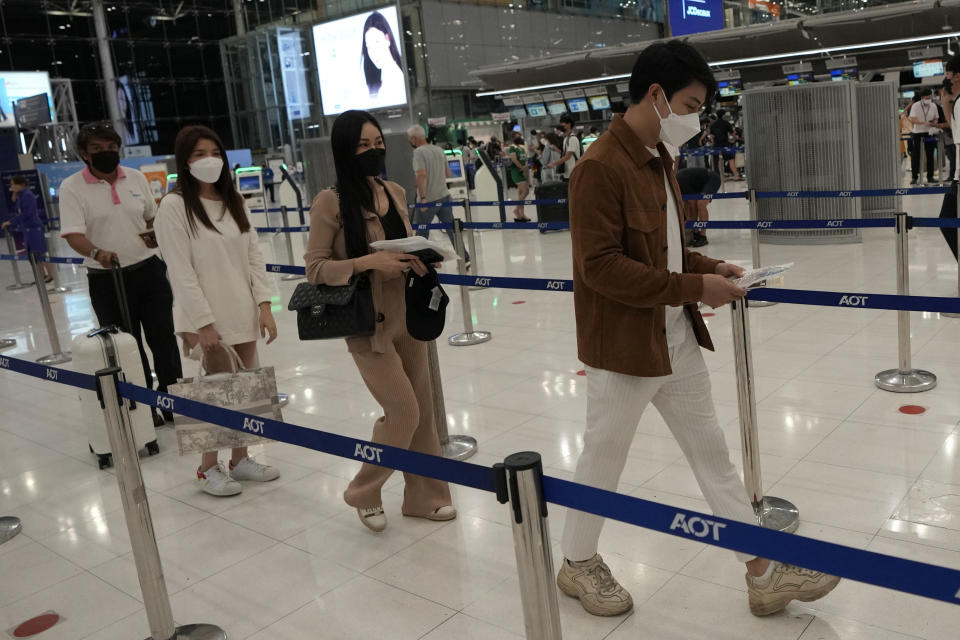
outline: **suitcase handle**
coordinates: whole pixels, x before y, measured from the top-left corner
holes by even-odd
[[[128,302],[127,296],[120,263],[118,259],[114,257],[111,262],[112,267],[111,272],[113,279],[115,291],[120,309],[122,325],[122,330],[128,333],[134,333],[130,317]]]

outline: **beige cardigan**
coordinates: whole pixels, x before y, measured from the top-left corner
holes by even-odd
[[[332,188],[318,194],[312,204],[310,211],[310,230],[307,250],[305,257],[307,279],[311,284],[346,285],[354,272],[354,260],[347,257],[343,228],[340,220],[338,196]],[[403,279],[400,275],[388,276],[378,271],[370,271],[372,295],[377,316],[376,332],[372,337],[354,337],[345,339],[351,352],[371,350],[376,353],[384,353],[383,321],[388,315],[406,313],[402,308],[384,308],[383,295],[384,283]],[[405,202],[405,190],[394,182],[383,182],[397,209],[409,236],[412,232]],[[377,212],[363,211],[369,243],[385,239],[385,234]]]

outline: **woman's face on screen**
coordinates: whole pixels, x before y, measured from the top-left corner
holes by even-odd
[[[376,28],[369,28],[365,34],[365,41],[369,57],[375,66],[382,69],[392,61],[392,57],[390,51],[390,40],[388,35]]]

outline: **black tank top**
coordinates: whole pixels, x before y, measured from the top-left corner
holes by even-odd
[[[395,206],[393,199],[385,187],[384,191],[388,201],[388,211],[379,219],[384,230],[385,239],[390,240],[394,240],[407,237],[407,230],[400,215]]]

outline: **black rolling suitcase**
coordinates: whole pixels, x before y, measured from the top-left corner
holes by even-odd
[[[538,200],[562,200],[562,202],[557,204],[537,204],[537,222],[569,222],[569,210],[567,202],[568,192],[568,183],[560,181],[558,182],[544,183],[537,187],[535,191],[535,198]],[[547,230],[541,230],[542,234]]]

